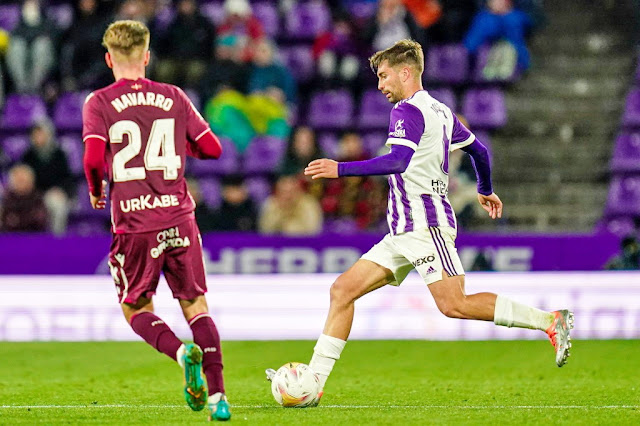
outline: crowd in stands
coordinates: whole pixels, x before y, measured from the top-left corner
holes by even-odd
[[[81,109],[85,95],[114,81],[105,63],[101,39],[108,24],[116,19],[136,19],[150,26],[152,58],[147,77],[183,87],[223,142],[224,153],[221,161],[188,162],[189,189],[198,202],[197,215],[202,231],[255,231],[268,234],[307,235],[323,232],[384,231],[387,185],[383,176],[310,182],[301,173],[310,160],[325,156],[346,161],[368,159],[384,151],[390,106],[375,90],[376,77],[369,69],[367,57],[405,37],[421,42],[426,52],[425,84],[433,95],[467,118],[470,126],[487,145],[490,131],[505,124],[506,116],[501,86],[514,81],[531,66],[526,38],[544,21],[539,0],[140,0],[24,0],[0,4],[0,227],[1,231],[108,232],[108,216],[91,211],[82,174]],[[450,197],[463,228],[475,214],[475,175],[469,159],[457,152],[451,160],[460,170],[452,173]]]

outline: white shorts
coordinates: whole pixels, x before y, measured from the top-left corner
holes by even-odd
[[[464,271],[455,246],[456,230],[446,227],[432,227],[396,235],[388,234],[360,258],[378,264],[392,271],[396,280],[388,284],[399,286],[411,270],[415,268],[421,276],[427,285],[442,280],[443,270],[449,276],[464,275]]]

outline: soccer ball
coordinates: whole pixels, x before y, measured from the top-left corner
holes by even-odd
[[[308,365],[296,362],[289,362],[278,369],[271,381],[271,387],[272,393],[277,403],[284,407],[292,407],[301,408],[311,406],[316,404],[318,400],[318,394],[321,390],[318,376]]]

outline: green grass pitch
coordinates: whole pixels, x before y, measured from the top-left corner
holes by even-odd
[[[349,341],[326,387],[321,407],[306,409],[284,409],[275,404],[264,376],[264,368],[278,367],[288,361],[309,361],[314,341],[289,341],[285,342],[227,342],[223,344],[227,390],[232,406],[232,423],[275,425],[324,424],[330,425],[407,424],[640,424],[640,341],[576,341],[568,364],[562,368],[555,367],[552,347],[546,341],[484,342],[377,341]],[[198,424],[206,421],[206,412],[192,412],[182,400],[181,372],[178,366],[143,343],[136,342],[78,343],[19,343],[1,342],[0,347],[0,424],[148,424]]]

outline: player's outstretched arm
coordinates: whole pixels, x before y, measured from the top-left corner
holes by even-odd
[[[325,159],[321,159],[312,161],[305,170],[305,175],[310,176],[314,179],[321,178],[334,178],[346,176],[360,176],[383,175],[399,173],[403,173],[407,168],[413,154],[414,150],[404,145],[392,144],[391,153],[368,160],[349,162],[337,162],[333,160]]]
[[[472,162],[476,173],[478,184],[478,200],[479,202],[492,219],[501,218],[502,214],[503,204],[499,197],[493,191],[491,180],[491,170],[489,154],[487,149],[480,141],[476,140],[469,145],[461,148],[471,156]]]

